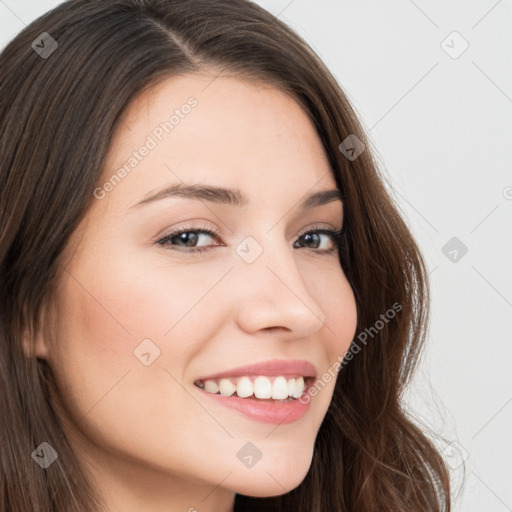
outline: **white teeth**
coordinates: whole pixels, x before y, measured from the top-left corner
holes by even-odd
[[[305,385],[303,376],[288,379],[283,376],[276,376],[272,382],[270,378],[265,376],[259,376],[252,379],[247,376],[236,379],[221,378],[218,382],[213,380],[200,381],[196,381],[196,384],[207,392],[215,394],[219,393],[223,396],[231,397],[234,393],[241,398],[247,398],[253,396],[259,399],[273,399],[279,401],[288,401],[300,397],[304,391]]]
[[[272,394],[272,384],[270,380],[266,377],[260,376],[255,379],[254,384],[254,394],[256,398],[267,399],[271,398]]]
[[[212,393],[214,393],[214,394],[219,392],[219,388],[218,384],[214,381],[210,380],[208,380],[204,383],[204,387],[205,391]]]
[[[285,378],[280,376],[275,379],[272,388],[272,399],[284,399],[288,398],[288,384]]]
[[[304,380],[302,376],[297,379],[296,378],[294,392],[292,395],[295,398],[299,398],[302,394],[304,390],[305,385],[304,384]]]
[[[242,377],[239,381],[237,385],[237,395],[242,398],[246,398],[251,396],[253,393],[253,385],[251,381],[248,377]]]
[[[228,379],[221,379],[219,383],[220,393],[225,396],[231,396],[236,390],[237,389],[235,385]]]
[[[293,396],[295,387],[295,379],[293,378],[288,380],[288,394],[289,396]]]

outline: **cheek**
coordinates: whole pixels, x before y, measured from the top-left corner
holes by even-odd
[[[356,334],[357,326],[357,308],[354,294],[346,278],[343,275],[343,279],[338,283],[338,287],[333,289],[331,284],[329,289],[337,290],[329,296],[333,299],[325,302],[325,308],[326,313],[325,324],[325,338],[329,365],[324,374],[325,378],[328,379],[327,373],[337,375],[341,367],[338,363],[341,363],[353,340]]]
[[[349,346],[356,333],[357,323],[357,308],[354,294],[348,282],[344,277],[342,284],[339,285],[338,302],[330,301],[328,308],[328,312],[326,316],[330,321],[331,330],[327,329],[334,341],[331,345],[331,349],[336,349],[338,354],[344,354]]]
[[[116,258],[111,253],[111,260],[100,259],[102,264],[77,267],[71,269],[61,290],[62,305],[59,311],[59,327],[58,364],[66,374],[73,368],[76,385],[91,391],[109,388],[130,369],[147,368],[148,357],[142,357],[149,349],[151,362],[157,362],[160,355],[165,354],[168,363],[172,340],[173,350],[180,351],[172,335],[180,329],[179,319],[184,315],[187,303],[192,301],[192,291],[184,294],[177,291],[183,287],[179,284],[162,278],[162,274],[155,270],[142,267],[134,258]]]
[[[70,427],[77,425],[93,445],[108,444],[111,449],[120,453],[128,452],[137,459],[150,458],[158,462],[165,453],[177,453],[177,460],[185,459],[185,454],[179,454],[187,445],[187,440],[168,434],[172,431],[190,432],[180,424],[192,425],[197,415],[197,405],[178,383],[182,381],[191,347],[179,339],[186,340],[177,329],[164,338],[163,334],[176,323],[181,315],[172,311],[173,305],[169,300],[171,294],[168,289],[164,300],[159,300],[158,293],[163,291],[165,283],[150,276],[128,271],[128,264],[123,263],[114,274],[106,265],[93,274],[79,273],[75,268],[77,278],[69,278],[61,291],[66,298],[59,311],[60,315],[58,343],[49,361],[56,376],[64,411],[64,423]],[[161,353],[150,365],[144,365],[133,352],[142,341],[153,338]],[[148,442],[148,438],[158,440],[153,443]]]
[[[357,324],[357,307],[354,293],[340,265],[333,264],[327,268],[325,272],[316,272],[311,268],[302,274],[311,276],[308,286],[312,296],[325,315],[324,324],[322,328],[322,337],[331,362],[340,354],[344,354],[348,348],[356,332]]]
[[[96,297],[104,310],[105,322],[110,322],[113,329],[130,337],[134,343],[136,339],[170,337],[172,332],[180,329],[187,319],[195,315],[199,321],[212,310],[203,307],[202,301],[207,294],[215,295],[219,290],[213,290],[216,283],[231,267],[226,264],[206,264],[194,265],[182,262],[176,257],[166,256],[165,249],[146,247],[142,249],[121,251],[113,247],[104,250],[105,257],[97,269],[93,265],[81,271],[84,281],[95,290]]]
[[[201,347],[202,340],[208,339],[207,327],[219,322],[218,298],[213,287],[226,270],[216,267],[197,271],[198,267],[172,264],[165,258],[143,258],[142,251],[123,254],[114,247],[97,250],[88,249],[88,254],[94,254],[95,258],[77,258],[67,274],[59,293],[63,299],[59,314],[59,344],[53,358],[53,368],[62,375],[62,382],[72,386],[84,400],[81,408],[87,410],[108,390],[128,372],[127,380],[134,382],[137,378],[142,389],[158,388],[160,381],[174,382],[164,368],[181,382],[188,363]]]
[[[316,404],[317,415],[314,428],[318,429],[331,402],[339,373],[342,367],[341,363],[355,336],[357,327],[357,308],[354,293],[349,283],[341,269],[329,268],[327,272],[319,274],[310,271],[302,275],[313,276],[308,284],[308,288],[312,296],[325,315],[323,327],[313,335],[319,344],[307,343],[307,349],[312,358],[319,361],[319,372],[307,399]]]
[[[73,270],[68,289],[62,292],[63,296],[74,298],[69,316],[76,318],[75,324],[97,338],[111,340],[122,344],[123,339],[133,350],[137,341],[147,338],[160,338],[174,328],[179,326],[181,319],[198,304],[211,286],[215,284],[221,269],[209,273],[205,271],[198,272],[197,267],[186,267],[172,262],[163,255],[156,257],[148,257],[149,252],[153,254],[159,249],[145,248],[141,250],[123,250],[115,245],[88,252],[98,256],[84,261],[78,261]]]
[[[108,281],[99,286],[100,274],[90,277],[75,271],[70,271],[65,283],[61,288],[61,305],[59,309],[57,343],[50,352],[49,363],[58,380],[59,388],[67,410],[75,421],[91,411],[106,393],[134,366],[133,345],[135,340],[129,331],[130,327],[119,314],[118,305],[114,307]]]

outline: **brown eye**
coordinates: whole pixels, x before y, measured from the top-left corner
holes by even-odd
[[[201,239],[201,235],[207,235],[212,238],[218,236],[216,232],[208,229],[186,228],[181,228],[166,235],[156,242],[164,246],[170,246],[171,249],[181,251],[181,249],[174,249],[173,246],[189,248],[181,252],[192,253],[200,253],[210,250],[209,246],[196,248],[194,245]],[[186,245],[178,245],[181,243]]]
[[[310,248],[317,252],[329,254],[338,251],[338,247],[341,236],[341,230],[337,231],[324,229],[308,231],[300,236],[298,240],[303,239],[305,244],[311,244],[314,246]],[[326,248],[317,250],[322,242],[322,235],[331,239],[331,247]]]

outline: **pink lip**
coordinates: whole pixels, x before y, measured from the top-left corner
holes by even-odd
[[[281,403],[270,400],[262,400],[242,398],[234,396],[229,397],[206,392],[200,388],[196,388],[197,392],[203,395],[209,396],[212,402],[237,411],[255,421],[280,425],[284,425],[297,421],[305,415],[310,406],[310,400],[304,403],[298,399],[288,402]]]
[[[220,372],[196,379],[202,381],[233,377],[261,375],[266,376],[289,376],[300,375],[306,377],[316,377],[316,369],[312,364],[304,360],[272,360],[259,363],[243,366]]]

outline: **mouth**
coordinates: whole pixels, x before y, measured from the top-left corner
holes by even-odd
[[[243,415],[253,421],[281,425],[291,424],[297,422],[306,415],[310,407],[311,397],[305,395],[313,385],[314,377],[306,377],[299,375],[289,377],[260,375],[254,376],[247,375],[238,377],[226,377],[215,379],[196,380],[194,384],[198,391],[215,407],[227,408]]]
[[[226,397],[235,397],[258,402],[264,402],[285,403],[295,401],[304,394],[314,381],[314,377],[300,375],[297,374],[292,376],[277,375],[279,376],[251,375],[200,380],[200,378],[194,382],[195,386],[210,394]]]
[[[304,360],[274,359],[243,366],[200,377],[194,381],[194,385],[201,395],[215,408],[226,408],[243,415],[253,421],[281,425],[296,423],[300,424],[300,420],[310,411],[311,403],[310,388],[312,388],[317,374],[317,369],[311,362]]]

